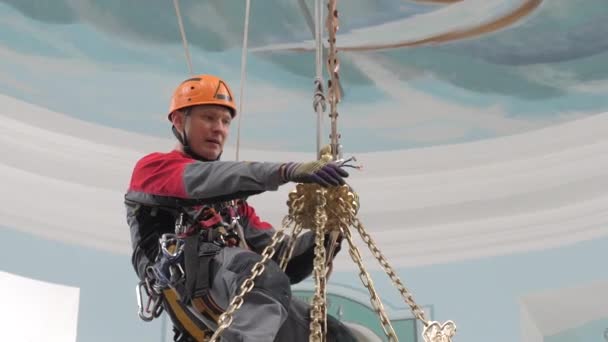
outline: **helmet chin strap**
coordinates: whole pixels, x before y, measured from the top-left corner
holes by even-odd
[[[189,143],[185,128],[185,124],[183,130],[180,135],[180,133],[174,125],[172,127],[172,131],[175,136],[182,145],[184,152],[193,158],[197,160],[204,161],[215,161],[219,160],[223,152],[221,152],[216,159],[209,159],[202,156],[193,151]],[[189,116],[189,110],[184,113],[186,118],[190,117]]]

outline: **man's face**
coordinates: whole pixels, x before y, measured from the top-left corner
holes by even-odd
[[[181,133],[185,125],[186,132],[191,149],[197,154],[209,160],[216,160],[222,152],[226,140],[228,136],[230,126],[232,119],[229,109],[225,107],[216,105],[200,105],[191,108],[189,117],[187,120],[182,112],[177,112],[174,116],[173,122],[176,127]]]

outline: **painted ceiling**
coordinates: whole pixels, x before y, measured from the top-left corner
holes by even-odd
[[[608,3],[604,0],[573,1],[569,0],[339,0],[340,25],[337,39],[341,64],[340,74],[345,95],[339,106],[342,142],[347,150],[369,152],[461,143],[520,133],[608,111]],[[165,114],[171,91],[189,73],[173,1],[71,0],[44,1],[26,0],[0,0],[0,93],[92,123],[162,137],[171,137]],[[312,105],[315,55],[311,23],[314,1],[257,1],[252,0],[242,118],[241,146],[271,150],[312,151],[316,145],[316,120]],[[225,0],[219,1],[179,0],[179,4],[195,73],[214,73],[226,79],[236,94],[240,96],[241,54],[246,1]]]

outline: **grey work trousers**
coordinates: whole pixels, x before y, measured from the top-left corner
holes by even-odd
[[[221,335],[221,342],[260,342],[283,341],[297,342],[309,340],[309,305],[292,297],[289,279],[275,261],[269,261],[266,265],[264,272],[254,280],[255,288],[244,297],[244,302],[240,309],[234,313],[232,324]],[[224,310],[229,306],[231,300],[240,290],[240,286],[246,278],[250,276],[252,267],[262,258],[259,254],[237,247],[223,248],[213,259],[210,270],[212,279],[210,294],[212,299]],[[355,341],[353,336],[344,325],[332,317],[328,315],[328,332],[327,341]]]

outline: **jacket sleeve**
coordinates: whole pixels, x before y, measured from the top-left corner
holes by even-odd
[[[300,282],[312,274],[314,263],[314,235],[310,230],[297,237],[292,256],[286,267],[285,273],[289,278],[292,285]],[[253,207],[245,203],[240,209],[239,214],[245,218],[244,232],[247,243],[254,252],[261,254],[265,247],[271,243],[272,238],[276,231],[272,225],[260,219],[256,213]],[[279,257],[287,246],[290,236],[287,236],[278,247],[273,258],[274,262],[279,262]],[[339,245],[335,250],[334,258],[340,248]]]
[[[155,153],[142,158],[135,166],[126,198],[144,204],[175,204],[175,199],[206,201],[212,202],[229,200],[263,192],[276,190],[281,185],[285,183],[282,179],[280,173],[280,163],[258,162],[244,162],[222,161],[203,162],[195,160],[174,152],[167,154]]]

